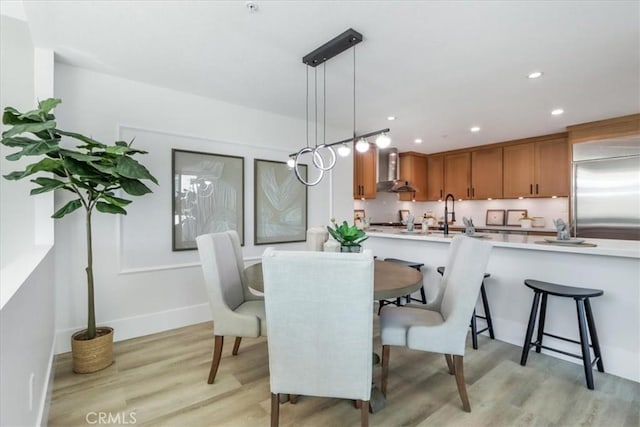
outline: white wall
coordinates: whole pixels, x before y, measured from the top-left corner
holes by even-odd
[[[15,182],[0,178],[0,361],[0,426],[37,425],[46,417],[46,402],[47,390],[50,385],[54,343],[54,265],[52,251],[53,226],[49,217],[52,212],[53,194],[29,197],[30,184],[28,180]],[[53,94],[53,52],[34,50],[26,23],[2,15],[0,25],[0,79],[1,107],[12,106],[21,110],[34,108],[36,97],[43,99]],[[1,146],[0,168],[2,175],[23,168],[31,159],[24,159],[18,162],[7,162],[4,157],[15,150]]]
[[[196,252],[171,252],[171,148],[245,156],[245,258],[259,257],[265,246],[253,246],[253,158],[285,160],[287,154],[300,148],[305,132],[305,120],[298,120],[109,76],[57,63],[55,94],[64,101],[56,110],[60,128],[87,134],[109,143],[123,136],[139,135],[135,142],[151,152],[139,158],[159,180],[160,186],[152,186],[153,194],[138,198],[128,208],[129,215],[124,217],[94,214],[94,266],[96,289],[96,314],[98,323],[115,327],[115,339],[120,340],[211,319]],[[84,217],[78,212],[56,222],[57,309],[56,328],[58,332],[56,352],[69,351],[69,337],[73,331],[83,328],[86,320],[85,255]],[[329,179],[325,178],[321,184],[308,190],[308,226],[323,225],[329,222]],[[336,211],[351,213],[352,159],[341,159],[333,171],[338,183],[333,201]],[[341,139],[344,135],[328,129],[328,140]],[[304,249],[304,242],[279,246]],[[124,258],[124,254],[157,254]],[[56,206],[65,202],[57,194]]]

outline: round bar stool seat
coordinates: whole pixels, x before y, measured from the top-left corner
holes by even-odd
[[[478,315],[475,308],[474,309],[470,323],[472,335],[472,347],[477,350],[478,348],[477,336],[484,331],[488,331],[491,339],[495,339],[495,338],[491,315],[486,292],[484,285],[484,279],[489,278],[491,274],[485,273],[480,290],[484,312],[484,316]],[[480,330],[477,329],[477,318],[484,319],[488,323],[486,327]],[[439,274],[443,276],[445,271],[445,266],[440,266],[436,269]]]
[[[424,264],[425,263],[421,263],[403,260],[395,258],[385,258],[384,261],[395,262],[393,263],[401,264],[420,271]],[[412,301],[422,302],[423,304],[427,304],[426,297],[423,285],[420,289],[421,295],[421,299],[416,299],[411,297],[411,295],[407,295],[405,296],[407,304]],[[381,309],[384,305],[393,304],[400,306],[401,304],[401,299],[399,296],[395,301],[385,300],[380,300],[378,314],[380,314]]]
[[[538,354],[542,348],[577,358],[582,359],[586,379],[587,387],[592,390],[594,389],[592,366],[596,364],[599,371],[604,373],[604,368],[595,324],[589,298],[596,297],[603,295],[603,290],[568,286],[531,279],[525,279],[524,284],[535,292],[521,358],[521,365],[525,367],[530,348],[534,346]],[[548,295],[574,299],[576,303],[580,341],[574,340],[544,332],[547,300]],[[581,345],[581,356],[543,345],[543,339],[544,335]],[[531,342],[536,320],[538,318],[537,337],[535,342]],[[589,347],[593,348],[595,358],[592,361]],[[540,303],[540,311],[538,317],[538,307]],[[589,345],[589,336],[592,340]]]

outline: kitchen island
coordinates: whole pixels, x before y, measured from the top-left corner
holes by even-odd
[[[491,277],[485,281],[496,338],[522,347],[534,293],[522,283],[529,278],[572,286],[604,289],[603,296],[591,300],[606,372],[640,383],[640,242],[598,239],[586,239],[586,243],[596,244],[596,247],[566,246],[547,244],[542,236],[480,233],[481,238],[494,246],[487,269]],[[448,246],[454,234],[447,236],[440,233],[405,232],[396,228],[368,230],[369,239],[362,245],[380,258],[392,257],[423,263],[424,282],[428,301],[434,298],[440,278],[436,271],[437,266],[446,265]],[[568,299],[549,297],[545,332],[577,339],[578,329],[575,303]],[[576,354],[580,351],[578,346],[545,336],[545,344]],[[542,349],[545,353],[577,363],[582,361]],[[483,313],[480,303],[477,312]]]

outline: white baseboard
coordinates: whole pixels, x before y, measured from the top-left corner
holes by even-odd
[[[99,325],[107,325],[114,328],[114,341],[120,341],[173,329],[208,321],[212,319],[210,308],[208,303],[196,305],[120,319],[103,322]],[[79,326],[77,328],[61,330],[57,330],[55,342],[56,346],[55,353],[59,354],[71,351],[71,347],[70,340],[73,333],[85,327]]]

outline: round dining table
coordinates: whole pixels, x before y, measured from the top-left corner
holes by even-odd
[[[423,278],[422,273],[415,269],[397,263],[386,261],[374,260],[374,300],[380,300],[401,297],[413,293],[421,288]],[[248,286],[256,291],[261,292],[264,290],[262,273],[262,266],[261,262],[245,267],[245,276],[248,282]]]

